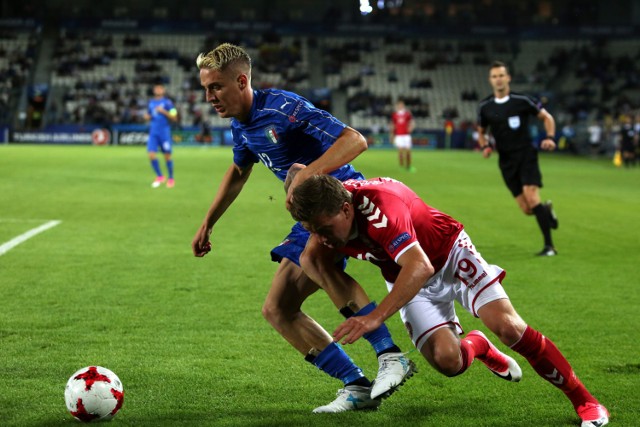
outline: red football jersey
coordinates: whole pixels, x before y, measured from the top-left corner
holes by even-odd
[[[369,261],[379,266],[385,279],[390,282],[394,283],[401,268],[396,261],[406,250],[418,243],[429,258],[436,272],[442,268],[458,235],[463,228],[462,224],[449,216],[425,204],[416,193],[402,183],[390,178],[376,178],[368,180],[347,180],[343,184],[348,191],[352,193],[358,236],[339,249],[351,257]]]
[[[391,118],[394,125],[394,135],[406,135],[410,134],[409,126],[412,119],[411,113],[407,110],[399,110],[401,111],[396,111],[392,114]]]

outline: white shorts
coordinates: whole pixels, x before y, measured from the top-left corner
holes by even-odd
[[[394,145],[398,148],[408,149],[412,148],[412,139],[411,135],[406,134],[408,135],[398,135],[394,136]]]
[[[458,301],[461,306],[472,314],[477,317],[477,311],[487,303],[500,299],[509,299],[500,282],[506,273],[497,265],[488,265],[476,249],[464,229],[451,250],[447,261],[443,268],[427,281],[425,285],[413,299],[400,309],[400,315],[416,348],[420,349],[435,330],[445,327],[455,328],[459,334],[464,333],[455,312],[454,301]],[[387,281],[387,286],[390,292],[394,284]]]

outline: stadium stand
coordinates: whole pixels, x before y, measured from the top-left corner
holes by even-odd
[[[97,7],[87,0],[78,0],[70,10],[61,0],[52,0],[34,8],[32,4],[5,3],[5,16],[33,16],[43,26],[24,30],[4,29],[0,19],[0,91],[0,125],[37,129],[54,124],[140,124],[152,82],[162,81],[178,107],[181,126],[227,127],[226,120],[219,119],[204,100],[194,62],[195,56],[226,40],[244,46],[254,59],[253,85],[258,88],[275,87],[296,91],[318,102],[361,131],[385,132],[394,100],[402,98],[413,112],[419,130],[442,130],[446,119],[459,128],[473,128],[478,100],[491,92],[487,82],[487,66],[496,58],[509,64],[514,80],[512,88],[541,98],[556,117],[559,128],[572,125],[582,139],[588,122],[601,121],[612,135],[620,115],[633,115],[640,107],[640,40],[636,35],[636,15],[621,13],[633,5],[627,0],[614,3],[598,0],[578,8],[574,1],[525,2],[511,8],[506,0],[475,2],[468,0],[425,0],[385,2],[386,8],[376,8],[366,17],[346,2],[238,1],[235,7],[193,2],[187,7],[160,0],[150,6],[119,0]],[[45,116],[33,121],[33,88],[39,83],[47,88]]]
[[[217,43],[201,35],[189,34],[154,34],[96,33],[76,34],[62,30],[58,39],[51,85],[64,107],[60,121],[75,123],[144,123],[143,116],[151,85],[155,82],[164,83],[170,96],[175,98],[183,124],[195,126],[205,120],[212,126],[226,126],[227,122],[217,117],[203,98],[195,63],[196,54]],[[248,52],[254,59],[254,84],[255,88],[278,87],[296,91],[308,86],[308,58],[306,46],[294,37],[271,38],[264,36],[265,41],[249,43]]]
[[[12,118],[11,112],[17,109],[19,100],[25,89],[31,72],[33,67],[35,52],[35,46],[37,42],[37,35],[31,31],[11,30],[0,30],[0,125],[4,125],[9,124]]]

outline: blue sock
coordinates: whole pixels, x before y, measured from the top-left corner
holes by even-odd
[[[168,174],[169,179],[172,179],[173,177],[173,160],[168,160],[166,163]]]
[[[378,356],[391,351],[396,352],[400,352],[400,349],[396,346],[386,325],[383,323],[379,328],[371,332],[364,334],[363,336],[372,346]],[[371,313],[376,307],[376,302],[372,302],[362,308],[352,316],[363,316]]]
[[[151,160],[151,165],[154,171],[158,177],[162,176],[162,174],[159,163],[158,158]]]
[[[312,362],[316,367],[333,377],[341,380],[346,385],[365,378],[361,369],[355,365],[351,358],[347,355],[338,343],[332,342],[314,358]]]

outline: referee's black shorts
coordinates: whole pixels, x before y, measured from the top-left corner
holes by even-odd
[[[538,153],[536,149],[532,147],[526,149],[510,152],[501,152],[499,156],[499,166],[505,183],[515,198],[522,193],[524,185],[535,185],[542,189],[542,178],[538,162]]]

